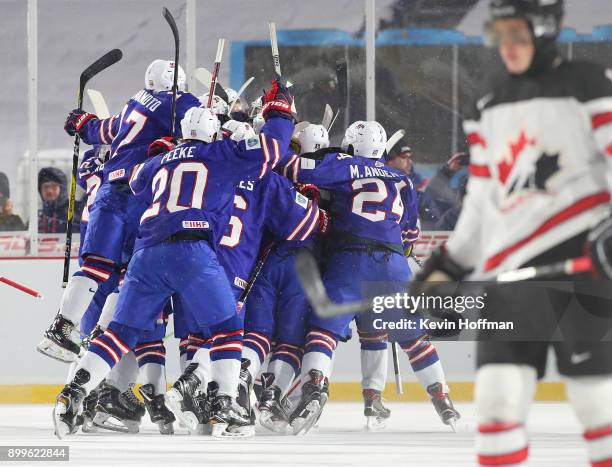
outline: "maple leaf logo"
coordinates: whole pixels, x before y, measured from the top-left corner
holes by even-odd
[[[498,165],[498,175],[501,182],[505,184],[519,156],[520,156],[527,146],[535,146],[536,142],[535,138],[529,139],[523,129],[521,131],[516,142],[510,142],[509,147],[510,151],[506,158],[505,156]]]

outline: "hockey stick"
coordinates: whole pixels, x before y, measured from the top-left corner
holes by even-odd
[[[248,282],[245,288],[241,294],[238,300],[237,304],[240,310],[244,304],[248,296],[261,272],[264,266],[266,261],[269,256],[274,244],[270,244],[270,245],[266,247],[257,262],[255,267],[252,272]]]
[[[316,262],[312,256],[305,252],[300,252],[296,259],[296,269],[300,282],[309,301],[315,312],[323,318],[346,314],[367,312],[372,310],[373,301],[375,297],[368,298],[358,301],[343,303],[332,302],[326,291]],[[572,275],[591,271],[593,267],[590,257],[579,257],[547,265],[524,268],[499,274],[493,281],[500,283],[524,281],[530,279],[544,280],[563,274]]]
[[[218,79],[218,75],[221,63],[225,41],[226,40],[222,38],[218,40],[218,44],[215,61],[212,74],[210,83],[207,107],[211,109],[213,97],[215,93],[216,88]],[[225,101],[227,102],[228,98],[226,93],[226,97]]]
[[[392,342],[392,353],[394,369],[395,381],[396,392],[399,396],[403,394],[403,389],[402,385],[400,368],[399,363],[399,344],[396,342]]]
[[[212,77],[212,73],[205,68],[197,68],[194,72],[194,76],[205,88],[209,89]],[[226,102],[230,99],[229,98],[225,89],[221,83],[217,80],[215,92],[218,96]]]
[[[243,94],[247,87],[251,84],[254,79],[254,77],[250,77],[247,81],[244,82],[237,92],[236,96],[233,101],[229,104],[229,110],[230,114],[234,105],[238,100],[242,94]]]
[[[73,161],[70,186],[69,203],[67,217],[67,226],[65,247],[62,286],[64,289],[68,283],[72,242],[72,222],[74,217],[76,189],[76,181],[78,165],[80,141],[80,137],[77,132],[74,137],[73,156]],[[117,62],[122,58],[122,52],[118,49],[113,49],[94,62],[83,71],[80,76],[77,98],[77,106],[78,110],[82,110],[83,106],[83,97],[85,86],[90,79],[105,69]]]
[[[174,135],[176,115],[176,104],[178,88],[178,78],[179,56],[179,32],[174,18],[168,8],[163,7],[162,13],[171,28],[174,39],[175,51],[174,69],[173,80],[172,94],[171,121],[170,136],[174,141]]]
[[[110,117],[110,112],[105,100],[101,92],[93,89],[88,89],[87,93],[90,100],[94,109],[95,114],[101,119],[105,119]]]
[[[347,62],[344,60],[338,60],[336,63],[336,77],[337,79],[339,107],[334,117],[329,126],[328,131],[329,133],[339,115],[341,109],[343,109],[345,114],[347,113],[348,97],[348,71]]]
[[[334,116],[333,111],[330,105],[326,103],[321,125],[325,127],[328,131],[331,126],[332,121]]]
[[[269,22],[269,31],[271,44],[272,54],[274,69],[277,79],[280,80],[282,75],[281,70],[279,53],[277,36],[276,29],[276,24],[273,22]]]
[[[397,143],[399,140],[405,136],[405,130],[401,129],[397,131],[388,139],[386,146],[386,152],[389,153]]]
[[[43,298],[42,294],[21,284],[2,276],[0,276],[0,282],[4,283],[14,288],[32,296],[36,298]]]

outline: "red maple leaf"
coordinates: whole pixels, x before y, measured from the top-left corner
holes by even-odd
[[[510,154],[509,160],[505,159],[498,164],[498,168],[499,178],[503,184],[505,183],[519,156],[528,145],[534,146],[536,142],[535,138],[533,139],[528,139],[524,130],[521,130],[517,142],[515,143],[510,142]]]

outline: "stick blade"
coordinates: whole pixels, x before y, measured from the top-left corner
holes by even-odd
[[[397,131],[388,139],[386,146],[386,150],[388,154],[389,153],[397,143],[399,140],[405,136],[405,130],[401,129]]]
[[[110,118],[110,112],[107,105],[105,100],[101,92],[97,90],[92,89],[88,89],[87,94],[97,116],[101,119]]]
[[[176,40],[178,41],[178,28],[175,20],[171,12],[170,11],[167,7],[163,7],[162,12],[163,16],[168,23]]]
[[[328,131],[330,127],[334,116],[333,111],[330,105],[326,103],[321,125],[325,127]]]
[[[110,66],[117,62],[121,59],[123,55],[121,49],[113,49],[98,59],[86,68],[81,74],[80,79],[80,83],[81,89],[84,89],[85,85],[91,78]]]

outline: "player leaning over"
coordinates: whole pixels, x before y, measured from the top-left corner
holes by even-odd
[[[86,394],[96,387],[113,366],[134,347],[143,331],[152,329],[160,310],[173,295],[182,300],[184,313],[191,315],[198,324],[211,332],[211,382],[208,389],[212,404],[213,435],[240,435],[240,428],[250,422],[233,409],[239,378],[242,343],[242,321],[236,312],[236,304],[228,279],[217,259],[215,251],[231,215],[235,187],[240,181],[260,178],[273,169],[287,149],[293,128],[291,109],[292,97],[277,80],[264,98],[266,122],[260,136],[237,144],[231,140],[215,141],[220,129],[219,120],[209,109],[191,108],[180,123],[186,141],[166,154],[155,157],[136,167],[129,183],[134,194],[149,206],[142,216],[137,240],[114,316],[104,334],[91,341],[89,349],[79,363],[73,380],[66,385],[58,397],[53,416],[56,432],[59,437],[72,432],[78,408]]]
[[[83,262],[80,269],[71,277],[62,297],[58,314],[38,346],[39,351],[53,358],[69,362],[77,358],[80,348],[70,337],[72,329],[77,326],[100,285],[109,280],[123,261],[122,255],[126,241],[136,233],[140,216],[145,207],[132,196],[128,184],[134,166],[147,158],[148,147],[154,140],[171,134],[172,94],[174,62],[156,59],[147,69],[145,75],[145,88],[130,98],[119,115],[100,120],[95,115],[74,109],[66,120],[65,129],[70,136],[78,133],[86,144],[111,144],[111,158],[104,163],[103,182],[89,211],[89,221],[86,234],[82,241],[81,251]],[[180,122],[188,108],[199,105],[198,98],[180,90],[184,88],[185,74],[179,66],[178,73],[178,92],[176,104],[176,122]]]
[[[470,181],[458,224],[445,249],[432,255],[419,279],[447,277],[459,281],[475,270],[474,278],[488,278],[520,267],[542,265],[590,254],[596,273],[609,278],[611,269],[610,177],[612,168],[612,71],[586,62],[566,62],[559,56],[555,42],[560,30],[563,13],[563,0],[492,0],[488,32],[498,48],[508,74],[477,102],[472,117],[463,124],[471,147]],[[488,298],[495,296],[503,309],[487,310],[501,320],[514,316],[520,332],[537,338],[521,342],[479,341],[477,348],[477,373],[475,395],[478,422],[477,447],[480,465],[522,465],[528,458],[528,442],[525,424],[537,379],[543,377],[549,345],[556,351],[558,371],[568,378],[567,394],[583,427],[592,466],[612,466],[612,343],[603,338],[612,328],[611,301],[596,298],[598,284],[589,274],[557,277],[575,286],[575,293],[554,289],[540,290],[517,283],[490,287]],[[555,303],[552,319],[537,303]],[[428,284],[418,286],[412,293],[427,290]],[[548,332],[548,337],[539,338],[536,333]],[[609,282],[599,281],[600,286],[610,288]],[[550,339],[556,331],[563,339]]]

